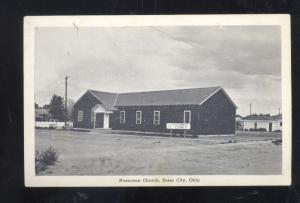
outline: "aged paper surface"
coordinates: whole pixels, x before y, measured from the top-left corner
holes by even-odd
[[[29,16],[24,18],[24,152],[25,174],[25,185],[29,187],[44,187],[48,186],[52,187],[71,186],[101,186],[112,187],[149,186],[228,186],[243,186],[257,185],[261,186],[270,185],[291,185],[291,137],[292,133],[291,128],[291,53],[290,24],[290,19],[289,15],[271,15],[173,15],[163,16],[165,15],[157,16],[51,16],[35,17]],[[228,172],[221,172],[223,166],[218,164],[223,162],[213,162],[214,157],[210,158],[211,162],[207,162],[207,164],[211,163],[212,167],[210,168],[218,168],[215,173],[203,170],[203,163],[198,165],[197,164],[198,159],[195,159],[192,167],[186,175],[180,167],[184,167],[177,163],[176,168],[181,169],[177,171],[172,168],[172,160],[176,160],[173,155],[170,162],[171,168],[167,169],[163,166],[161,171],[151,172],[151,168],[139,170],[135,173],[128,174],[130,170],[130,164],[127,170],[125,168],[115,173],[110,171],[115,169],[118,164],[112,157],[107,156],[106,163],[112,163],[109,170],[104,168],[108,165],[103,164],[104,169],[98,171],[103,171],[98,173],[91,170],[93,172],[82,172],[86,170],[79,167],[78,171],[72,170],[79,166],[73,165],[68,167],[64,165],[64,160],[67,160],[66,156],[72,156],[64,153],[64,149],[51,143],[51,146],[55,148],[57,147],[60,155],[59,162],[59,167],[56,165],[49,167],[54,169],[47,174],[47,170],[43,175],[36,174],[35,164],[35,152],[37,148],[37,138],[36,132],[49,132],[46,130],[41,130],[35,129],[36,125],[34,104],[38,95],[36,91],[40,83],[36,81],[43,77],[43,81],[48,78],[51,79],[51,74],[45,71],[38,73],[38,70],[42,70],[42,66],[39,66],[39,63],[43,64],[43,60],[38,57],[43,57],[44,64],[50,63],[55,65],[55,59],[53,63],[54,56],[49,54],[49,55],[39,52],[39,40],[38,36],[49,32],[51,38],[51,33],[61,33],[61,39],[57,38],[57,41],[61,40],[62,44],[67,38],[62,38],[69,32],[68,29],[73,29],[79,36],[81,31],[94,33],[93,29],[97,29],[97,35],[101,35],[102,31],[101,28],[108,30],[107,32],[114,32],[114,34],[109,35],[107,39],[110,37],[115,36],[122,30],[126,33],[122,37],[123,41],[116,45],[117,46],[116,50],[130,46],[130,50],[135,48],[139,43],[133,34],[133,42],[136,42],[135,47],[129,44],[121,45],[127,41],[126,30],[128,27],[138,29],[133,33],[142,33],[143,36],[149,33],[149,35],[154,33],[154,32],[146,30],[139,31],[139,28],[147,29],[152,27],[156,28],[159,27],[159,32],[163,34],[148,38],[156,43],[159,42],[158,38],[167,39],[174,37],[177,41],[179,35],[173,36],[173,28],[177,29],[179,26],[182,31],[186,27],[191,30],[190,36],[184,35],[182,41],[171,42],[175,44],[154,44],[157,50],[166,47],[159,47],[162,46],[177,47],[177,43],[182,43],[186,40],[197,37],[197,30],[193,32],[193,27],[207,29],[211,29],[210,27],[218,28],[218,29],[222,28],[225,30],[223,34],[234,33],[238,36],[242,36],[244,27],[247,31],[247,27],[256,28],[268,29],[270,26],[278,30],[279,41],[278,42],[280,46],[279,51],[281,58],[279,64],[278,74],[273,74],[272,66],[267,74],[271,77],[280,78],[281,83],[281,101],[279,101],[280,106],[279,113],[282,117],[280,132],[282,131],[282,144],[273,149],[280,154],[276,157],[273,157],[275,161],[282,162],[274,165],[281,167],[278,172],[272,172],[268,173],[268,169],[259,171],[259,168],[256,172],[255,165],[253,171],[249,174],[242,172],[247,170],[237,168],[232,170],[232,173]],[[198,142],[192,140],[185,137],[180,141],[172,141],[173,138],[165,138],[162,141],[159,137],[159,141],[155,141],[156,137],[152,143],[159,143],[164,142],[173,146],[173,149],[168,148],[168,152],[163,151],[167,148],[162,147],[161,149],[153,148],[153,151],[157,150],[161,150],[165,157],[166,165],[169,164],[168,158],[168,153],[176,152],[180,151],[179,148],[189,144],[193,145]],[[148,79],[147,75],[140,81],[137,79],[141,84],[135,84],[132,80],[132,87],[128,86],[126,90],[121,88],[122,84],[115,89],[120,92],[135,92],[135,90],[140,90],[140,88],[134,88],[145,82],[156,83],[156,82],[151,74],[159,74],[160,71],[163,72],[163,68],[159,68],[151,72],[144,72],[150,74]],[[235,149],[233,146],[239,144],[239,140],[233,136],[228,143],[231,144],[226,150],[230,151],[231,149],[238,154],[245,149],[239,148]],[[114,63],[118,63],[118,59],[121,65],[127,66],[127,60],[124,60],[113,54],[114,52],[110,46],[106,49],[111,51],[108,55],[113,58]],[[260,150],[264,148],[264,144],[270,146],[270,140],[274,137],[264,139],[258,138],[262,145],[255,143],[251,144],[252,140],[249,140],[249,146],[261,146]],[[190,42],[186,48],[183,44],[181,48],[187,51],[192,48],[202,46],[196,42]],[[118,144],[122,149],[124,134],[121,138],[113,134],[105,137],[106,141],[111,137],[118,140],[121,139]],[[135,143],[139,143],[142,138],[139,136],[134,137],[134,145],[130,147],[138,152],[139,146]],[[164,115],[161,113],[153,113],[157,118],[152,122],[156,125],[161,123],[160,119]],[[191,116],[188,110],[184,110],[184,122],[191,122]],[[168,66],[170,62],[163,63],[164,59],[166,53],[162,53],[160,57],[162,61],[153,61],[153,63],[162,64]],[[212,50],[219,50],[218,46],[210,49],[210,53],[215,59],[213,60],[218,60],[218,55]],[[269,123],[265,131],[275,131],[275,121],[272,120],[273,125]],[[221,135],[211,140],[204,140],[208,142],[215,142],[220,143],[223,139]],[[137,113],[136,118],[136,124],[142,123],[142,113]],[[234,101],[239,99],[239,97],[234,97],[230,91],[230,86],[226,86],[227,82],[224,82],[225,89],[229,89],[230,95],[233,100]],[[162,84],[161,88],[162,90],[169,89],[177,89],[177,86],[163,86],[166,84]],[[238,30],[242,30],[241,33],[237,32],[230,32],[230,28],[234,30],[238,26]],[[110,107],[106,112],[111,115],[115,109],[111,109],[114,107]],[[140,158],[136,160],[143,162],[147,162],[149,157],[145,157],[145,159]],[[237,109],[242,113],[244,107],[241,105],[237,105]],[[205,136],[198,132],[198,139],[206,139]],[[55,131],[51,130],[49,135],[49,139],[54,139],[50,137],[55,135]],[[87,67],[82,69],[82,74],[89,71],[89,67]],[[220,81],[221,79],[217,78],[216,86],[223,85]],[[131,67],[126,67],[128,68],[127,72],[133,71],[131,73],[140,69],[131,69]],[[89,48],[82,50],[82,55],[84,57]],[[240,91],[240,95],[252,94],[249,92]],[[39,137],[42,146],[46,145],[43,141],[44,137]],[[103,153],[110,153],[114,156],[118,156],[112,150],[111,152],[105,151]],[[208,73],[210,68],[215,63],[206,65]],[[231,58],[227,59],[233,63],[238,59]],[[226,75],[225,80],[232,80],[232,77]],[[271,57],[270,61],[267,60],[267,63],[272,61],[272,56],[267,54],[266,58]],[[72,139],[82,139],[82,137],[73,136]],[[101,72],[101,63],[99,63],[99,76]],[[189,148],[184,149],[182,150],[188,154]],[[272,36],[265,36],[265,39],[261,40],[262,42]],[[249,69],[248,74],[256,75]],[[93,151],[91,157],[98,156]],[[131,52],[137,54],[135,58],[139,58],[138,52]],[[233,158],[232,161],[231,165],[235,165],[235,161]],[[141,48],[141,50],[147,50],[147,46]],[[280,92],[280,89],[274,89],[274,92]],[[204,144],[199,146],[199,149],[206,146]],[[123,162],[130,163],[130,160],[123,160]],[[257,70],[258,72],[255,77],[260,74],[258,66]],[[86,148],[86,152],[88,155],[90,149]],[[201,64],[201,61],[197,61],[197,57],[195,57],[196,62]],[[233,86],[239,85],[237,80]],[[160,86],[156,86],[156,90],[160,90]],[[213,93],[213,94],[221,89],[217,88]],[[116,97],[114,103],[120,101]],[[189,157],[183,157],[182,160],[189,159]],[[78,96],[74,96],[77,101],[80,97]],[[145,63],[152,63],[150,59],[149,61],[145,61]],[[97,111],[101,112],[97,106],[95,113]],[[127,119],[124,114],[123,121],[121,123]],[[244,130],[241,134],[245,133],[245,122],[244,125]],[[88,156],[85,161],[89,164]],[[249,160],[249,165],[253,165],[250,159]],[[122,53],[128,53],[129,55],[132,53],[128,51]],[[240,69],[245,68],[242,63]],[[199,167],[199,174],[197,174],[197,167]],[[116,28],[117,32],[110,31]],[[237,75],[234,79],[240,80]],[[76,42],[72,41],[70,47]],[[94,71],[93,75],[97,75],[98,73]],[[114,75],[118,75],[118,73],[113,71]],[[59,172],[61,166],[63,173]],[[96,89],[102,90],[97,85]],[[92,38],[96,36],[88,34]],[[78,41],[78,43],[84,43],[84,41]],[[86,80],[91,79],[87,75]],[[147,87],[145,85],[145,91],[148,91]],[[262,109],[268,108],[262,105]],[[102,167],[102,165],[94,165],[98,167]],[[65,65],[68,66],[67,62],[64,61]],[[254,61],[247,61],[248,63],[252,63]],[[262,66],[268,66],[268,64],[263,64]],[[254,125],[259,125],[259,119],[257,123]],[[74,153],[77,149],[74,146]],[[195,147],[190,150],[197,150]],[[254,41],[248,45],[253,45]],[[232,50],[229,45],[228,50]],[[148,53],[150,58],[152,53]],[[110,89],[109,84],[106,89]],[[248,107],[248,102],[244,104]],[[98,119],[97,115],[96,117],[91,119]],[[103,139],[98,137],[97,137],[94,139]],[[218,153],[226,153],[228,152],[226,151]],[[135,161],[135,156],[131,158]],[[230,156],[226,158],[230,161]],[[152,45],[149,41],[148,46]],[[70,62],[73,66],[77,65]],[[104,134],[101,130],[100,135]],[[176,124],[174,126],[178,126],[181,124]],[[71,171],[69,174],[65,171]],[[259,112],[267,113],[260,110]],[[53,48],[49,43],[49,47]],[[172,48],[168,51],[172,52]],[[262,51],[262,55],[266,52]],[[207,57],[211,57],[208,53]],[[169,72],[173,72],[171,68]],[[61,75],[62,79],[65,75]],[[110,83],[109,79],[106,83]],[[207,86],[211,86],[210,82]],[[47,85],[43,88],[47,89]],[[72,92],[70,92],[70,96],[72,96]],[[91,127],[95,128],[95,124]],[[52,131],[54,135],[50,135]],[[104,44],[102,49],[105,49]],[[73,78],[70,75],[70,80]],[[267,160],[267,157],[262,158]],[[108,159],[112,162],[107,162]],[[105,170],[110,172],[105,173]],[[67,30],[63,33],[65,28]],[[231,72],[227,72],[231,74],[234,74]],[[129,81],[124,79],[127,83]],[[251,109],[250,111],[250,118],[251,116]],[[71,143],[70,144],[70,148],[72,148]],[[187,63],[182,66],[188,65]],[[116,69],[119,66],[115,66]],[[190,79],[184,79],[187,81]],[[84,83],[86,81],[80,81]],[[104,121],[104,127],[106,125]],[[216,159],[221,157],[215,157]],[[180,48],[181,44],[178,45]],[[245,39],[246,41],[250,39]],[[104,70],[109,70],[109,68]],[[51,92],[52,94],[56,92]],[[221,149],[217,147],[216,149]],[[215,31],[210,32],[214,33]]]

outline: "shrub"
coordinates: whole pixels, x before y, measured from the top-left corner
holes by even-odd
[[[55,125],[51,125],[50,124],[49,129],[52,130],[56,129],[56,126]]]
[[[228,143],[237,143],[237,141],[235,140],[229,140]]]
[[[233,143],[237,143],[237,140],[230,140],[226,141],[220,142],[220,144],[228,144],[231,143],[229,144]]]
[[[257,129],[253,128],[248,129],[251,131],[262,132],[266,132],[266,128],[259,128]]]
[[[56,150],[52,147],[49,147],[48,149],[42,152],[41,152],[37,150],[35,152],[35,170],[37,174],[38,174],[43,171],[47,169],[49,165],[54,165],[55,163],[58,159],[58,154]]]
[[[42,127],[36,126],[35,129],[42,129],[40,130],[49,129],[46,127]]]
[[[69,130],[73,131],[84,132],[89,132],[92,130],[86,129],[80,129],[72,128]]]
[[[68,130],[69,128],[69,127],[64,125],[64,126],[61,127],[62,130]]]
[[[41,155],[40,151],[36,150],[35,153],[35,168],[36,174],[38,174],[42,171],[46,170],[47,169],[47,165],[43,162],[41,160]]]
[[[277,145],[281,145],[282,143],[282,139],[277,139],[270,142],[274,143],[273,144]]]

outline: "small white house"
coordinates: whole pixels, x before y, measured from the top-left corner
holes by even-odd
[[[254,131],[262,130],[265,131],[269,132],[276,131],[282,131],[282,116],[281,114],[272,116],[268,115],[264,115],[260,114],[261,115],[253,115],[245,117],[241,120],[243,128],[243,130]]]

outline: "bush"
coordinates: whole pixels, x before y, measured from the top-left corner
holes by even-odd
[[[237,140],[227,140],[229,141],[224,141],[219,144],[226,144],[237,143]]]
[[[70,128],[68,127],[64,125],[64,126],[61,127],[61,130],[68,130]]]
[[[282,139],[277,139],[270,142],[274,143],[273,144],[277,145],[281,145],[282,143]]]
[[[35,129],[42,129],[40,130],[50,129],[47,127],[42,127],[36,126]]]
[[[252,128],[248,129],[251,131],[262,132],[266,132],[266,128],[260,128],[254,129],[256,128]]]
[[[55,163],[58,159],[58,154],[56,150],[52,147],[49,147],[48,149],[42,152],[41,152],[37,150],[35,152],[35,168],[36,174],[38,174],[43,171],[47,169],[49,165],[54,165]]]
[[[86,129],[80,129],[72,128],[69,130],[73,131],[82,132],[89,132],[92,130]]]
[[[51,130],[53,130],[57,128],[55,125],[50,125],[49,128]]]
[[[35,153],[35,168],[36,174],[38,174],[42,171],[46,170],[47,169],[47,165],[43,162],[41,160],[41,155],[40,151],[36,150]]]
[[[235,140],[229,140],[228,143],[237,143],[237,141]]]

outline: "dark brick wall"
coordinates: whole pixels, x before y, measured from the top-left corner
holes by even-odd
[[[93,128],[94,126],[94,122],[91,122],[91,109],[97,105],[97,104],[101,104],[99,100],[94,97],[91,93],[87,92],[86,92],[84,96],[82,96],[78,102],[74,105],[73,120],[73,126],[76,128]],[[82,110],[83,112],[83,121],[79,122],[78,121],[78,111],[79,111]]]
[[[197,122],[197,105],[179,105],[177,106],[131,106],[125,107],[123,106],[117,107],[119,111],[115,112],[111,117],[111,121],[114,121],[111,124],[112,129],[131,130],[141,131],[158,132],[170,132],[166,128],[166,123],[182,123],[184,116],[184,110],[191,110],[191,130],[187,133],[194,133],[194,127]],[[160,124],[155,126],[153,123],[154,115],[154,111],[160,111]],[[136,111],[142,111],[142,124],[136,124]],[[126,111],[126,123],[120,123],[120,111]]]
[[[199,107],[198,116],[198,123],[196,131],[200,134],[235,134],[235,122],[236,108],[226,96],[223,90],[219,91]]]

